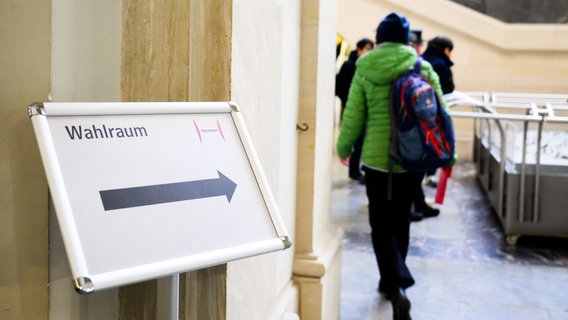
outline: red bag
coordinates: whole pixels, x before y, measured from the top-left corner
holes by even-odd
[[[451,177],[452,170],[452,166],[447,166],[440,169],[440,172],[438,184],[435,197],[435,203],[439,204],[443,204],[444,201],[447,184],[447,180]]]

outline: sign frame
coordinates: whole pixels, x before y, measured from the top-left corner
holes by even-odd
[[[240,111],[236,103],[230,102],[128,102],[124,103],[102,102],[59,103],[47,102],[33,103],[28,108],[28,114],[31,120],[37,141],[49,188],[70,266],[75,289],[78,293],[85,294],[104,289],[148,280],[216,265],[236,260],[290,248],[292,243],[284,225],[274,198]],[[212,115],[210,114],[229,115],[232,121],[259,192],[274,230],[274,236],[260,241],[232,246],[228,246],[189,255],[183,255],[165,260],[158,258],[154,261],[133,266],[122,267],[96,274],[90,271],[90,266],[85,257],[85,253],[77,225],[76,208],[72,207],[69,187],[66,183],[61,162],[61,153],[56,144],[56,140],[49,123],[51,117],[75,117],[86,118],[100,116],[109,117],[132,116],[185,115]]]

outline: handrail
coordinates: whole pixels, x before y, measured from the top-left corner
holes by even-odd
[[[541,170],[540,171],[542,130],[545,122],[554,123],[568,123],[568,117],[564,116],[557,116],[554,109],[563,110],[568,110],[568,105],[557,105],[550,103],[545,104],[543,108],[539,108],[536,103],[532,103],[525,106],[515,106],[510,103],[485,102],[474,99],[461,92],[455,92],[444,96],[447,106],[450,108],[457,106],[469,106],[474,108],[474,110],[481,110],[484,112],[474,112],[452,111],[450,116],[458,118],[484,119],[488,121],[494,120],[499,132],[501,139],[501,143],[499,173],[500,179],[499,184],[498,207],[496,211],[500,217],[503,217],[504,186],[505,164],[505,155],[506,136],[499,120],[516,121],[521,121],[524,123],[523,130],[523,145],[521,165],[519,193],[519,204],[518,221],[521,222],[525,221],[524,212],[524,196],[526,180],[526,146],[528,126],[530,122],[538,122],[537,143],[535,158],[535,173],[533,189],[532,221],[537,223],[540,218],[539,207],[540,178]],[[526,114],[501,114],[496,111],[495,107],[526,109]],[[487,134],[489,152],[491,152],[491,129]]]
[[[543,105],[547,103],[551,103],[568,104],[568,94],[555,94],[533,93],[527,93],[505,92],[493,92],[491,95],[491,102],[510,102],[519,103],[526,102],[535,103],[539,105]]]

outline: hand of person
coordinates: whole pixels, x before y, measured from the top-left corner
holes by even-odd
[[[348,167],[349,165],[350,156],[347,157],[343,159],[341,159],[341,163],[346,166]]]

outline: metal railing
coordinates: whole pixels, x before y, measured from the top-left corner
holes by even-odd
[[[498,205],[496,209],[498,216],[503,218],[506,159],[506,151],[505,147],[507,139],[501,120],[506,121],[515,121],[523,123],[522,152],[518,203],[519,209],[517,218],[519,222],[525,222],[525,200],[524,193],[526,189],[527,162],[526,155],[527,134],[529,123],[536,123],[538,127],[537,131],[534,180],[533,190],[534,192],[532,206],[532,222],[538,222],[540,218],[539,209],[540,178],[541,172],[541,142],[544,123],[553,123],[568,124],[568,117],[556,115],[555,110],[568,111],[568,104],[547,102],[543,104],[541,99],[545,96],[555,98],[568,97],[568,95],[535,95],[535,102],[531,102],[531,94],[514,94],[519,100],[503,101],[504,94],[491,95],[492,100],[502,100],[499,102],[486,100],[487,95],[476,93],[474,95],[483,99],[476,99],[467,93],[459,92],[454,92],[443,96],[449,108],[463,106],[472,108],[473,112],[455,111],[450,112],[453,118],[467,118],[474,119],[474,132],[482,141],[483,137],[482,126],[476,122],[484,120],[488,130],[486,134],[488,154],[491,158],[492,150],[491,120],[496,125],[501,140],[499,154],[500,158],[499,165]],[[524,110],[524,114],[504,113],[498,113],[497,108]],[[511,100],[514,95],[510,95]]]
[[[564,104],[568,105],[568,94],[552,94],[530,93],[524,93],[502,92],[492,92],[490,101],[498,103],[504,102],[521,103],[534,103],[538,106],[543,106],[547,104]]]

